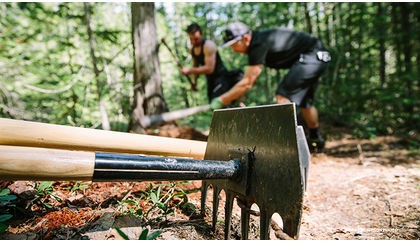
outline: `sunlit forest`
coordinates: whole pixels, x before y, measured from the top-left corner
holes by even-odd
[[[321,39],[332,55],[332,59],[319,84],[316,101],[321,121],[337,126],[351,127],[356,137],[372,137],[380,135],[418,133],[419,106],[420,5],[416,3],[367,2],[327,3],[316,2],[308,3],[275,2],[269,3],[250,2],[242,3],[155,3],[158,42],[163,38],[184,66],[192,66],[192,61],[188,51],[190,44],[184,28],[193,21],[203,26],[205,36],[218,44],[222,44],[222,32],[230,21],[241,21],[256,30],[281,26],[307,32]],[[131,28],[131,4],[119,2],[105,3],[42,3],[17,2],[0,4],[0,117],[102,129],[101,111],[106,113],[112,131],[127,131],[134,103],[133,88],[133,48]],[[205,77],[199,77],[198,92],[193,92],[167,48],[159,44],[159,56],[163,95],[170,111],[207,103]],[[274,92],[279,81],[287,71],[265,68],[252,89],[245,95],[245,104],[250,106],[274,103]],[[228,48],[217,47],[228,69],[245,68],[247,61],[245,57],[234,53]],[[211,117],[211,110],[182,119],[179,123],[203,130],[208,129]]]

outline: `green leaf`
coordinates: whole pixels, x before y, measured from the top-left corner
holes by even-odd
[[[50,209],[52,208],[52,205],[47,203],[42,202],[42,204],[46,207]]]
[[[10,190],[6,188],[7,189],[3,189],[1,192],[0,190],[0,196],[4,196],[10,194]]]
[[[154,203],[157,203],[158,201],[158,199],[155,193],[151,192],[150,195],[151,198]]]
[[[16,199],[18,197],[15,195],[9,195],[5,196],[1,196],[0,198],[0,201],[11,201]]]
[[[8,227],[8,225],[4,223],[0,223],[0,234],[4,233],[6,231]]]
[[[148,229],[146,229],[148,228],[144,229],[139,237],[139,240],[147,240],[148,236],[147,238],[148,233]]]
[[[157,238],[162,232],[160,231],[154,231],[156,232],[152,232],[147,238],[147,240],[153,240]]]
[[[38,187],[38,191],[44,191],[52,186],[53,182],[51,181],[44,181],[40,183]]]
[[[137,202],[133,200],[125,200],[121,201],[121,203],[125,203],[130,204],[137,205]]]
[[[156,195],[158,199],[160,198],[161,186],[159,186],[157,191]]]
[[[165,206],[166,205],[161,202],[156,202],[156,205],[161,209],[165,211],[166,211],[167,207]]]
[[[0,222],[4,222],[12,218],[14,216],[10,214],[3,214],[1,215],[0,216]]]
[[[120,228],[116,226],[115,228],[114,226],[115,229],[122,238],[126,240],[129,240],[129,238]]]

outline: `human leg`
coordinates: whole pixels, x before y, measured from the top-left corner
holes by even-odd
[[[302,113],[308,128],[311,129],[318,128],[319,126],[318,116],[318,112],[315,106],[311,106],[307,108],[301,108]]]
[[[276,94],[276,103],[279,104],[284,104],[291,103],[290,99],[289,99],[286,97],[279,94]]]
[[[317,109],[313,104],[315,91],[317,86],[319,76],[325,67],[325,64],[316,60],[310,55],[305,55],[303,59],[305,61],[298,61],[293,65],[276,91],[276,99],[277,103],[293,102],[301,108],[302,114],[308,129],[308,144],[311,152],[317,151],[318,152],[322,150],[325,144],[324,140],[320,133],[318,113]]]
[[[311,152],[321,152],[325,145],[325,141],[320,132],[318,117],[318,112],[315,106],[311,106],[307,108],[301,108],[302,112],[303,115],[309,131],[308,145]]]

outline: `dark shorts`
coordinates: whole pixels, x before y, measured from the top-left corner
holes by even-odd
[[[315,91],[318,83],[318,79],[327,67],[327,63],[318,59],[317,52],[323,50],[322,46],[316,46],[314,49],[306,53],[301,54],[300,58],[292,65],[289,71],[279,85],[277,89],[276,94],[286,97],[297,105],[303,108],[310,108],[313,104]]]
[[[213,98],[215,98],[223,94],[228,91],[238,82],[242,79],[244,74],[242,70],[234,70],[230,71],[227,71],[218,76],[218,77],[211,80],[208,80],[207,87],[207,94],[209,99],[209,103]]]

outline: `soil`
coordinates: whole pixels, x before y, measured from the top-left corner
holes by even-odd
[[[420,177],[418,148],[413,149],[408,139],[399,137],[379,137],[372,139],[352,139],[348,131],[333,129],[328,132],[337,136],[329,138],[323,153],[312,154],[307,189],[304,199],[304,206],[299,239],[311,240],[354,239],[352,240],[420,239]],[[20,198],[15,202],[16,207],[10,211],[15,215],[9,222],[10,226],[0,239],[90,239],[95,240],[124,239],[115,228],[121,229],[129,239],[137,239],[145,228],[150,232],[162,231],[156,239],[162,240],[201,239],[209,240],[223,239],[224,194],[221,195],[218,220],[214,232],[211,226],[212,199],[211,190],[208,196],[204,218],[199,216],[201,181],[177,182],[54,182],[49,192],[42,196],[37,192],[40,182],[27,181],[15,182],[0,182],[1,189],[7,187]],[[186,127],[167,126],[149,133],[153,134],[202,140],[207,136],[193,129]],[[240,210],[235,202],[232,219],[231,239],[240,239]],[[258,239],[259,216],[251,215],[250,226],[250,239]],[[159,188],[163,206],[156,206],[150,195],[158,192]],[[277,239],[281,230],[271,230],[270,239]],[[282,227],[281,217],[273,217],[274,222]]]

